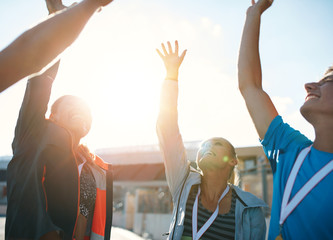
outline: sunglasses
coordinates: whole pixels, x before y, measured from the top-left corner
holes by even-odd
[[[333,82],[333,76],[331,75],[326,77],[325,77],[322,79],[317,83],[319,87],[320,86],[321,86],[328,82]]]

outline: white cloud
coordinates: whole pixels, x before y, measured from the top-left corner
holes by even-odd
[[[276,108],[279,113],[279,114],[284,115],[287,111],[289,106],[293,104],[294,103],[292,99],[293,98],[288,97],[284,97],[274,96],[271,98]]]

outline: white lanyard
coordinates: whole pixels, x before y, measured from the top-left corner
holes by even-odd
[[[329,174],[333,169],[333,159],[318,171],[294,196],[288,203],[290,197],[292,189],[294,185],[296,177],[301,166],[307,155],[310,151],[312,146],[309,146],[301,151],[296,160],[287,181],[282,200],[281,210],[280,217],[280,226],[282,226],[285,221],[290,214],[317,184]]]
[[[192,239],[195,240],[199,240],[200,238],[204,233],[210,226],[213,223],[217,216],[219,211],[219,203],[228,192],[230,188],[228,184],[226,188],[220,197],[218,201],[216,210],[214,212],[203,226],[200,229],[198,233],[197,230],[197,225],[198,205],[198,198],[200,194],[201,190],[199,185],[199,187],[193,207],[192,214]]]

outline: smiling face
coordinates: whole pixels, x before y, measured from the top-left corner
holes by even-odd
[[[86,135],[89,131],[91,126],[92,119],[90,110],[87,104],[83,100],[79,98],[74,96],[67,95],[58,99],[52,106],[50,119],[69,130],[75,137],[75,138],[80,139]]]
[[[321,116],[333,118],[333,72],[331,71],[324,75],[324,76],[321,80],[317,82],[309,83],[305,84],[305,87],[307,94],[305,101],[303,105],[300,110],[305,119],[309,121],[310,123],[314,123],[320,119],[316,117]]]
[[[222,138],[212,138],[203,142],[200,147],[197,154],[197,163],[199,167],[202,171],[223,168],[226,166],[233,166],[237,164],[237,159],[234,148],[226,139]]]

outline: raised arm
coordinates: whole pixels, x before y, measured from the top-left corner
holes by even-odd
[[[252,6],[248,9],[240,48],[238,66],[238,72],[239,88],[243,97],[244,97],[248,110],[254,123],[260,138],[263,139],[268,128],[271,122],[278,114],[270,98],[262,87],[262,79],[261,66],[259,52],[259,42],[260,22],[262,13],[271,6],[273,0],[260,0],[256,2],[252,0]]]
[[[31,129],[40,129],[45,122],[45,115],[51,92],[53,81],[57,75],[59,64],[59,60],[55,64],[41,74],[33,77],[28,80],[26,89],[22,104],[20,110],[15,129],[15,136],[12,145],[14,154],[19,144],[30,144],[27,142],[32,138],[28,135],[34,130]]]
[[[178,101],[178,71],[186,53],[186,49],[179,57],[178,50],[178,43],[176,40],[174,52],[170,42],[167,43],[168,49],[162,44],[162,54],[158,49],[157,52],[163,60],[166,70],[166,77],[162,87],[161,95],[160,110],[157,123],[157,134],[159,139],[161,150],[163,154],[166,172],[167,181],[173,197],[179,189],[189,167],[187,162],[185,149],[183,143],[182,138],[179,131],[178,124],[177,99]]]
[[[30,134],[31,129],[37,129],[41,127],[45,122],[45,115],[51,93],[52,86],[53,82],[57,75],[60,62],[59,59],[55,64],[50,67],[40,74],[29,78],[27,84],[25,93],[22,104],[20,110],[15,130],[15,135],[13,143],[13,150],[15,151],[17,145],[22,143],[19,141],[27,141],[24,139],[30,139],[29,137],[25,137],[26,134]],[[62,4],[61,0],[46,0],[47,6],[48,6],[49,14],[55,13],[55,12],[65,8]]]
[[[109,4],[113,0],[83,0],[82,2],[49,18],[43,22],[26,31],[7,47],[0,52],[0,93],[4,90],[21,79],[32,74],[40,71],[53,60],[71,44],[77,37],[94,12],[102,6]]]

